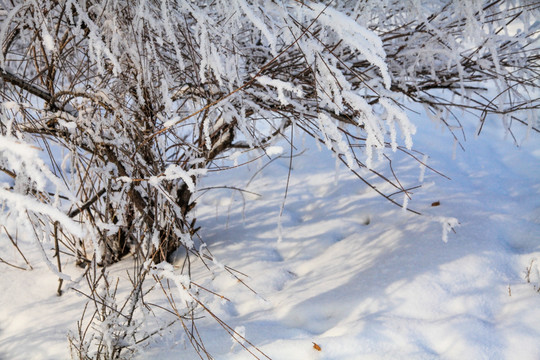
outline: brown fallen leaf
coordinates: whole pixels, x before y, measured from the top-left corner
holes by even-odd
[[[318,351],[321,351],[321,347],[317,344],[314,342],[313,343],[313,348]]]
[[[439,206],[440,205],[440,201],[436,201],[431,204],[432,207]]]

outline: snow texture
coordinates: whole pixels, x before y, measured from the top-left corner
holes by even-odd
[[[540,355],[540,295],[535,289],[539,287],[540,233],[540,149],[534,141],[515,148],[496,127],[487,127],[487,134],[466,143],[466,150],[457,152],[455,161],[451,153],[452,138],[441,137],[440,130],[428,120],[411,117],[424,131],[415,137],[415,144],[430,154],[429,165],[451,177],[451,181],[406,160],[398,165],[412,183],[423,175],[423,188],[417,191],[408,206],[424,212],[422,216],[413,215],[380,201],[378,195],[361,187],[349,173],[341,171],[337,186],[334,182],[334,159],[325,152],[318,152],[313,141],[304,141],[304,146],[312,150],[294,158],[289,191],[283,215],[283,240],[278,244],[276,219],[288,174],[288,158],[279,158],[261,171],[255,166],[204,178],[204,186],[232,184],[243,186],[250,173],[257,174],[247,188],[263,195],[246,202],[245,207],[234,205],[242,200],[226,189],[216,190],[200,198],[196,216],[201,220],[203,236],[217,259],[211,289],[229,299],[214,298],[209,307],[235,330],[273,359],[380,359],[389,358],[426,359],[538,359]],[[2,267],[0,302],[0,359],[67,359],[66,329],[73,329],[86,299],[69,290],[60,298],[55,293],[57,278],[42,265],[31,271],[22,271],[8,267]],[[180,326],[163,331],[161,337],[140,351],[137,359],[196,359],[189,343],[180,341],[183,331]],[[250,355],[238,344],[231,346],[231,337],[209,318],[203,318],[198,327],[208,350],[218,359],[251,359]],[[178,296],[188,302],[194,298],[186,290],[190,279],[176,275],[171,265],[163,263],[150,269],[175,284]],[[229,275],[220,264],[225,264],[248,274],[250,278],[242,278],[257,294],[253,293]],[[198,262],[192,270],[192,281],[204,281],[207,270]],[[124,270],[131,266],[128,261],[114,265],[111,270],[127,282]],[[15,251],[3,249],[1,256],[22,264]],[[31,262],[40,256],[35,249],[24,249]],[[66,263],[64,271],[75,276],[81,271]],[[474,132],[476,124],[464,123],[469,132]],[[523,270],[531,268],[528,284]],[[458,218],[460,225],[448,220],[449,216]]]

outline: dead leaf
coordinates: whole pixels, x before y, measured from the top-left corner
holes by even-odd
[[[439,206],[440,205],[440,201],[436,201],[431,204],[432,207]]]
[[[321,351],[321,347],[317,344],[314,342],[313,343],[313,348],[318,351]]]

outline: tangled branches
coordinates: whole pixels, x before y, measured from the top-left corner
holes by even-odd
[[[37,243],[55,243],[56,254],[69,254],[82,267],[113,264],[130,253],[138,260],[138,274],[143,280],[151,264],[161,264],[183,246],[186,256],[213,257],[198,250],[204,242],[197,235],[197,223],[191,212],[199,178],[209,170],[221,171],[235,150],[263,154],[277,139],[287,139],[286,128],[297,128],[325,144],[359,179],[396,205],[402,206],[367,180],[363,173],[373,173],[392,185],[394,192],[408,194],[409,189],[374,168],[376,155],[391,167],[388,149],[410,155],[415,127],[404,111],[408,101],[424,104],[427,113],[454,132],[460,123],[453,111],[458,108],[480,117],[478,133],[491,115],[501,116],[506,130],[511,133],[515,121],[538,133],[538,86],[538,3],[522,1],[422,2],[388,0],[356,2],[340,1],[330,5],[299,1],[269,2],[240,0],[204,2],[142,0],[86,1],[65,0],[27,1],[0,1],[0,86],[0,154],[2,222],[33,230]],[[45,149],[49,157],[45,161],[39,150]],[[191,288],[188,279],[178,287]]]

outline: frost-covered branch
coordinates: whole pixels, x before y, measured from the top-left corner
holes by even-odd
[[[138,261],[159,264],[168,260],[177,249],[185,247],[187,264],[190,256],[203,257],[203,240],[197,237],[197,224],[192,212],[200,178],[211,171],[237,166],[237,149],[259,154],[285,138],[291,127],[317,139],[365,183],[395,205],[403,206],[392,197],[399,192],[409,199],[411,186],[402,186],[392,166],[391,154],[398,151],[419,161],[412,152],[416,127],[405,110],[411,101],[423,104],[429,117],[444,124],[453,132],[461,126],[452,111],[459,109],[479,117],[478,134],[493,116],[502,117],[505,130],[511,133],[514,122],[538,131],[539,87],[539,3],[523,1],[400,1],[396,0],[336,1],[327,6],[315,1],[218,0],[205,3],[179,0],[91,1],[62,0],[0,1],[0,172],[0,220],[24,226],[41,244],[51,240],[55,221],[59,223],[63,252],[75,257],[80,264],[110,265],[130,253]],[[370,175],[389,184],[390,194],[373,184]],[[190,272],[184,267],[180,275],[171,269],[171,282]]]

